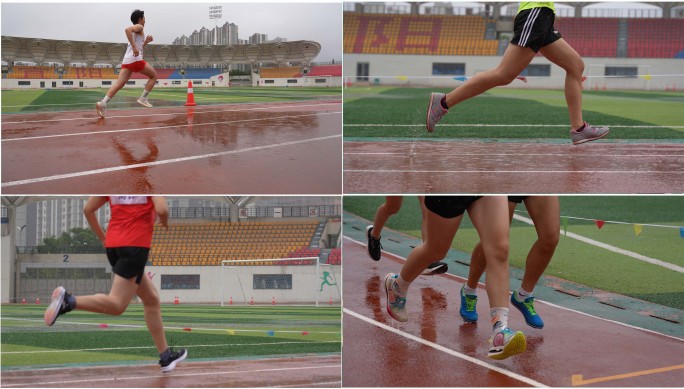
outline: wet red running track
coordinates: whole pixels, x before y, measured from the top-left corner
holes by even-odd
[[[569,144],[464,141],[432,142],[423,141],[383,142],[348,141],[344,143],[344,193],[395,193],[399,194],[422,193],[676,193],[684,192],[684,143],[604,143],[596,142],[575,146]]]
[[[2,115],[2,189],[4,194],[103,194],[108,193],[195,194],[243,193],[258,194],[340,194],[342,185],[341,100],[320,100],[280,103],[240,104],[108,111],[107,119],[101,119],[92,111]]]
[[[234,360],[203,362],[193,362],[189,360],[179,364],[173,372],[161,373],[157,364],[130,366],[110,366],[67,368],[13,371],[2,371],[2,387],[163,387],[335,387],[339,388],[341,384],[341,356],[315,356],[252,360]]]
[[[511,309],[509,324],[513,329],[521,330],[526,334],[528,346],[526,353],[501,361],[494,361],[486,357],[491,329],[485,290],[480,290],[481,299],[477,307],[480,320],[478,324],[464,324],[459,315],[459,291],[464,280],[452,275],[422,276],[413,283],[407,299],[408,323],[395,322],[386,312],[386,298],[382,283],[386,273],[399,271],[403,261],[398,257],[383,252],[382,260],[375,262],[369,259],[361,242],[344,238],[344,307],[343,386],[376,386],[493,387],[524,386],[680,387],[684,381],[684,339],[679,339],[601,319],[541,302],[535,306],[547,325],[541,331],[526,326],[522,317],[515,309]]]

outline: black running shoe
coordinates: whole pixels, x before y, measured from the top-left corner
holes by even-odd
[[[187,350],[183,348],[178,351],[173,351],[171,348],[170,351],[171,351],[169,357],[165,359],[160,359],[159,363],[162,371],[164,373],[170,372],[175,369],[176,365],[187,357]]]
[[[382,246],[380,242],[380,238],[377,239],[373,238],[371,234],[373,227],[372,225],[368,225],[366,231],[367,239],[368,243],[367,246],[367,250],[369,257],[375,261],[379,261],[381,257]]]
[[[437,262],[430,264],[422,273],[422,275],[428,275],[426,276],[441,274],[445,273],[448,269],[448,265],[446,263],[442,262]]]

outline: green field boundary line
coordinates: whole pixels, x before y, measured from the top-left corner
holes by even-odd
[[[561,228],[561,233],[570,238],[604,249],[642,261],[684,274],[684,267],[673,264],[626,250],[601,242],[594,240],[572,232],[564,232]],[[517,220],[533,226],[534,222],[530,219],[514,213],[513,218]]]
[[[566,124],[496,124],[470,123],[455,123],[453,124],[440,124],[436,127],[490,127],[494,128],[505,127],[519,127],[523,128],[534,127],[562,127],[560,128],[570,127]],[[385,123],[367,124],[353,124],[345,123],[344,127],[397,127],[420,128],[424,128],[425,124],[389,124]],[[662,128],[680,128],[684,129],[684,125],[622,125],[598,124],[595,126],[607,126],[611,128],[653,128],[657,129]]]
[[[223,328],[220,329],[216,328],[178,327],[164,326],[164,330],[185,330],[186,328],[190,328],[194,331],[206,331],[225,332],[229,330],[234,332],[257,333],[261,332],[265,333],[269,331],[261,329],[262,330],[245,329]],[[290,333],[299,333],[306,331],[310,334],[335,334],[340,335],[342,331],[308,331],[307,329],[297,330],[280,330],[274,329],[273,332]],[[24,322],[37,322],[44,323],[44,321],[39,319],[32,319],[8,317],[3,316],[1,320],[10,320]],[[131,328],[147,328],[147,325],[121,324],[106,324],[110,327]],[[78,322],[63,321],[59,322],[63,324],[82,325],[99,326],[103,323]]]
[[[569,138],[537,138],[533,139],[527,138],[428,138],[412,137],[408,138],[404,137],[358,137],[344,136],[344,142],[438,142],[469,142],[492,143],[532,143],[555,144],[570,144]],[[624,144],[684,144],[684,139],[610,139],[602,138],[601,143]],[[346,123],[344,126],[348,126]]]

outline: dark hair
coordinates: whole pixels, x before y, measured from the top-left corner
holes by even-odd
[[[137,9],[133,11],[131,15],[131,20],[134,25],[137,24],[138,24],[139,19],[144,18],[144,11],[138,10]]]

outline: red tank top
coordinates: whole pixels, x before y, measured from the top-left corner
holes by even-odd
[[[111,210],[111,215],[106,234],[105,247],[122,247],[129,246],[150,248],[156,215],[152,198],[148,196],[111,196],[108,198]]]

